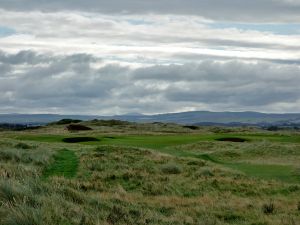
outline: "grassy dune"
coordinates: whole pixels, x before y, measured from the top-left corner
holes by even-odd
[[[15,132],[2,132],[0,140],[0,225],[43,224],[85,224],[89,225],[104,224],[203,224],[207,225],[220,224],[263,224],[267,225],[300,224],[300,151],[299,134],[291,132],[275,133],[249,129],[220,130],[208,128],[189,130],[178,125],[153,124],[100,126],[93,124],[93,130],[73,133],[66,131],[64,126],[53,125],[35,131]],[[99,141],[67,143],[62,140],[69,137],[96,137]],[[241,143],[216,141],[218,138],[235,137],[248,139]]]

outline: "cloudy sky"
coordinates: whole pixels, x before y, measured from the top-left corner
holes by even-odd
[[[0,113],[51,113],[108,115],[112,114],[141,113],[148,114],[196,110],[229,111],[293,112],[300,112],[300,0],[253,0],[249,1],[233,0],[66,0],[0,0]]]

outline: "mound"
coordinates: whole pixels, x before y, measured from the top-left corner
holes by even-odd
[[[83,131],[92,130],[91,128],[80,124],[71,124],[66,127],[68,130],[69,131]]]
[[[92,137],[69,137],[71,138],[66,138],[62,139],[63,142],[70,143],[74,143],[87,142],[91,142],[100,141],[99,139]]]
[[[234,137],[227,137],[223,138],[218,138],[214,140],[220,141],[235,142],[244,142],[249,141],[247,139]]]

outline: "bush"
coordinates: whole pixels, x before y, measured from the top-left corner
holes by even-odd
[[[182,168],[179,166],[175,164],[165,164],[167,165],[163,165],[161,169],[163,173],[168,174],[180,174],[182,172]]]

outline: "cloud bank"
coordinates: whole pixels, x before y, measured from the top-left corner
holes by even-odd
[[[151,14],[194,15],[204,17],[212,20],[231,21],[264,22],[299,22],[300,17],[299,13],[300,9],[300,5],[299,1],[289,0],[254,0],[250,1],[230,0],[184,0],[153,0],[151,1],[143,0],[87,0],[83,1],[79,0],[55,0],[51,1],[31,0],[20,0],[16,1],[8,0],[1,0],[0,3],[1,7],[7,10],[18,11],[42,11],[46,12],[69,11],[74,11],[95,12],[107,14]]]
[[[71,112],[108,114],[112,112],[123,113],[131,111],[153,113],[169,111],[181,111],[187,109],[195,109],[204,108],[212,110],[225,109],[230,110],[252,109],[254,106],[257,110],[264,111],[273,110],[279,107],[283,111],[298,111],[300,99],[299,93],[300,69],[298,65],[280,65],[268,62],[247,63],[236,60],[232,60],[225,62],[217,62],[213,60],[205,60],[199,63],[189,63],[181,65],[158,65],[136,68],[114,64],[98,65],[97,62],[102,60],[91,55],[82,54],[64,55],[41,55],[34,52],[28,51],[15,54],[0,54],[0,67],[2,72],[0,78],[0,104],[4,112],[20,110],[24,111],[73,113]]]
[[[300,21],[300,4],[296,1],[261,0],[244,2],[235,0],[223,1],[168,0],[152,1],[137,0],[85,1],[39,1],[35,0],[21,1],[0,0],[0,113],[20,112],[25,113],[48,113],[93,114],[152,113],[175,112],[190,110],[237,111],[253,110],[265,112],[300,112],[300,94],[298,86],[300,79],[300,26],[295,22]]]

